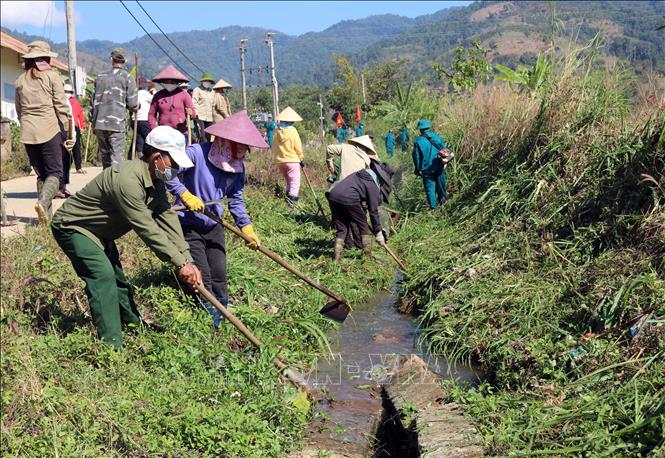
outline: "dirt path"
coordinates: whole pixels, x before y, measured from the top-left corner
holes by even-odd
[[[27,224],[37,224],[37,217],[34,209],[34,205],[37,198],[36,185],[36,178],[34,174],[14,179],[3,181],[0,184],[5,201],[8,220],[17,224],[0,228],[2,237],[12,237],[22,232]],[[70,192],[74,193],[80,190],[100,172],[102,171],[102,167],[88,167],[83,169],[88,173],[82,174],[78,174],[73,171],[70,175],[70,184],[67,186]],[[54,199],[54,212],[63,204],[65,199]]]

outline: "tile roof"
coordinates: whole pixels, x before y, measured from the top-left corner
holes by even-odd
[[[0,47],[8,48],[20,54],[24,54],[28,52],[28,45],[8,34],[3,31],[0,31]],[[68,65],[56,59],[51,59],[51,64],[55,67],[65,72],[68,72]]]

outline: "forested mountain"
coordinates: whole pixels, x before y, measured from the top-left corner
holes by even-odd
[[[492,49],[490,56],[494,62],[510,65],[531,62],[538,52],[548,48],[554,29],[556,47],[565,48],[572,37],[581,43],[590,40],[599,30],[603,31],[604,41],[601,50],[605,59],[629,61],[637,70],[651,68],[665,72],[665,31],[655,31],[664,21],[665,1],[612,1],[516,2],[477,2],[465,7],[451,8],[416,18],[388,15],[371,16],[363,19],[342,21],[321,32],[311,32],[296,37],[277,32],[274,37],[277,74],[280,84],[317,84],[330,87],[334,78],[333,54],[347,55],[356,66],[363,68],[392,59],[404,60],[404,68],[414,75],[431,75],[431,63],[450,63],[457,45],[470,45],[475,39]],[[167,34],[194,64],[238,85],[240,80],[238,47],[241,38],[247,38],[246,62],[249,86],[268,86],[268,48],[262,41],[267,30],[254,27],[230,26],[208,31],[197,30]],[[93,72],[107,66],[110,50],[117,46],[123,47],[130,53],[138,52],[141,56],[141,73],[149,77],[171,62],[147,35],[125,43],[96,40],[86,40],[78,43],[78,50],[85,55],[81,61]],[[180,66],[197,79],[201,72],[160,34],[156,33],[152,36],[174,57]],[[64,43],[53,45],[62,57],[66,57],[66,47]],[[11,31],[14,35],[26,40],[33,38]]]

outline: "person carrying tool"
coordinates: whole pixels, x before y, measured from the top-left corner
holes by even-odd
[[[145,144],[145,140],[151,129],[148,119],[148,115],[153,98],[156,91],[152,83],[149,81],[149,89],[143,88],[138,91],[139,108],[136,114],[137,118],[136,147],[136,157],[141,157],[143,153],[143,149]]]
[[[236,225],[251,241],[250,248],[256,249],[260,243],[251,223],[243,197],[245,177],[244,158],[250,147],[268,148],[261,134],[248,117],[245,111],[240,111],[206,129],[206,133],[215,136],[215,141],[191,145],[186,150],[186,154],[194,167],[181,168],[177,178],[166,183],[167,188],[188,210],[177,212],[185,238],[188,243],[195,263],[201,270],[204,286],[226,307],[228,303],[225,234],[223,226],[201,213],[206,209],[221,219],[224,211],[222,204],[217,202],[206,207],[204,202],[228,199],[228,209],[233,217]],[[217,329],[221,319],[221,314],[213,305],[206,301],[204,305],[213,318],[213,326]]]
[[[30,163],[37,176],[37,185],[38,199],[34,207],[40,222],[45,225],[51,217],[52,200],[58,192],[63,175],[62,153],[61,148],[67,137],[65,133],[70,121],[70,109],[63,89],[63,85],[58,72],[51,69],[50,60],[58,55],[50,51],[48,43],[38,40],[28,44],[28,52],[22,55],[24,72],[15,80],[15,105],[20,125],[20,141],[24,144]]]
[[[204,72],[200,79],[200,85],[193,89],[192,96],[193,105],[197,115],[197,122],[201,138],[200,141],[209,141],[209,137],[203,131],[213,123],[213,107],[215,96],[213,89],[214,79],[210,72]]]
[[[409,148],[409,142],[410,138],[408,130],[406,126],[405,126],[401,128],[399,140],[401,148],[403,152],[407,152]]]
[[[299,199],[300,179],[300,168],[304,166],[303,162],[304,156],[300,136],[292,123],[302,121],[302,119],[291,107],[286,107],[278,116],[278,128],[277,128],[272,149],[275,161],[286,182],[286,199],[290,208],[294,209]]]
[[[266,140],[271,148],[273,144],[274,134],[276,128],[276,124],[274,120],[272,119],[272,115],[268,114],[268,121],[263,124],[263,126],[266,130]]]
[[[431,130],[431,124],[427,119],[423,118],[419,120],[417,127],[421,134],[415,139],[412,155],[414,166],[414,173],[422,178],[425,191],[430,209],[434,209],[446,201],[446,184],[447,178],[443,162],[439,156],[439,152],[446,148],[445,141],[438,135]]]
[[[148,120],[151,129],[164,125],[172,127],[187,136],[188,129],[187,120],[187,116],[194,118],[196,114],[191,97],[187,91],[180,87],[180,83],[188,82],[188,78],[185,76],[174,67],[170,65],[152,79],[164,88],[155,94],[152,100],[148,114]],[[186,139],[188,143],[192,139]]]
[[[73,87],[69,84],[64,84],[64,91],[71,107],[72,115],[74,120],[75,136],[75,143],[72,152],[76,170],[76,173],[81,174],[86,173],[82,168],[81,143],[82,136],[81,133],[86,127],[86,123],[84,111],[74,95]]]
[[[384,138],[387,155],[390,157],[394,157],[394,152],[396,141],[396,137],[393,132],[391,128]]]
[[[221,78],[213,87],[214,92],[213,111],[213,122],[218,122],[230,116],[231,114],[231,108],[230,103],[225,93],[233,86]]]
[[[362,248],[365,255],[371,258],[372,242],[372,233],[367,222],[367,217],[363,204],[366,205],[374,234],[378,243],[385,244],[386,238],[382,229],[378,208],[381,203],[387,199],[392,187],[390,178],[395,171],[385,163],[381,164],[372,160],[370,167],[349,175],[326,194],[330,206],[332,217],[332,225],[336,232],[334,248],[334,260],[338,261],[341,257],[346,238],[351,229],[351,224],[357,225],[361,236]]]
[[[125,152],[126,110],[136,112],[138,108],[137,90],[135,80],[124,68],[127,53],[121,48],[115,48],[111,53],[111,61],[112,67],[110,71],[100,73],[95,80],[91,103],[92,115],[92,126],[98,141],[98,155],[103,168],[109,168],[112,164],[121,162],[124,158]]]
[[[68,199],[54,215],[51,228],[57,243],[70,259],[76,272],[85,283],[93,321],[100,338],[118,349],[123,345],[122,325],[143,323],[133,298],[131,287],[124,274],[119,258],[119,254],[114,241],[133,229],[161,261],[170,263],[177,271],[179,279],[194,289],[203,280],[199,270],[194,264],[175,212],[171,208],[164,183],[174,178],[179,167],[187,168],[193,165],[185,153],[185,140],[182,134],[168,126],[159,126],[151,131],[147,138],[143,157],[113,165],[98,175],[80,191]]]

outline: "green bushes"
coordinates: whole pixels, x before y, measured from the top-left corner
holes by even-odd
[[[488,455],[621,456],[660,456],[665,438],[665,324],[665,218],[663,194],[665,187],[665,118],[661,99],[642,105],[633,98],[635,83],[628,73],[592,69],[589,59],[577,53],[558,64],[542,98],[528,98],[500,87],[480,88],[472,95],[448,102],[437,126],[462,159],[450,172],[451,199],[443,210],[417,215],[396,238],[414,274],[406,286],[407,304],[422,312],[423,338],[433,350],[457,361],[481,363],[488,379],[470,391],[450,383],[449,397],[462,401],[485,437]],[[415,178],[405,188],[417,197],[409,201],[419,201],[423,194]]]

